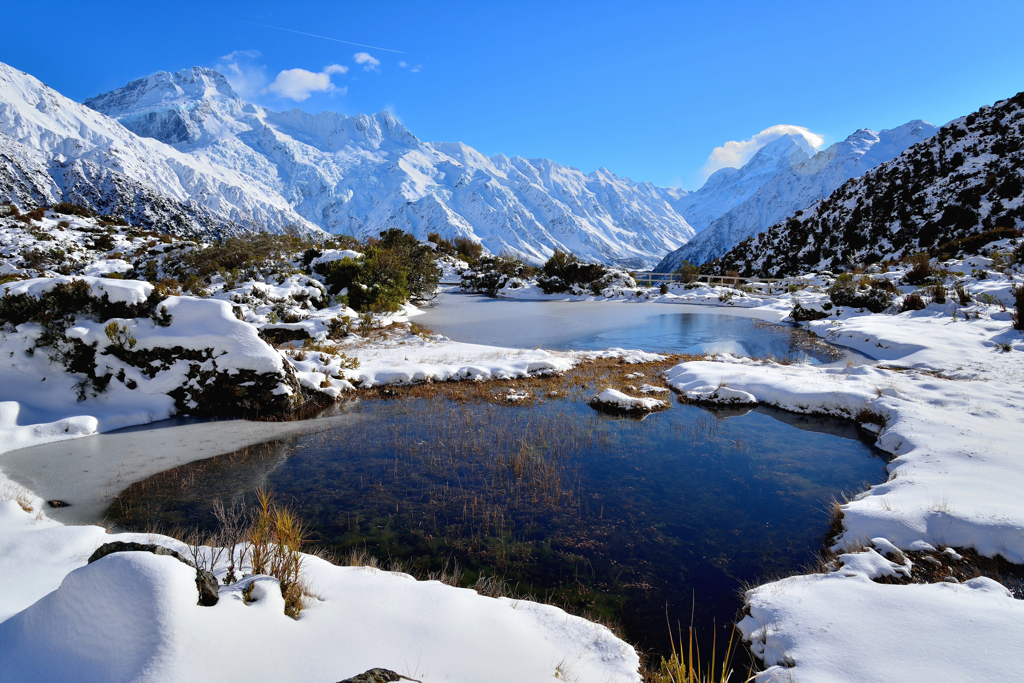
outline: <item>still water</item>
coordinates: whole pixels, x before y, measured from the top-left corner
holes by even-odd
[[[707,306],[619,302],[521,301],[496,299],[480,295],[444,292],[414,321],[456,341],[517,348],[541,347],[554,350],[596,350],[615,347],[661,353],[730,353],[737,356],[772,357],[800,362],[821,363],[851,360],[857,364],[866,358],[828,345],[795,325],[777,323],[778,313],[754,312],[754,318],[731,313],[726,309]]]
[[[332,409],[361,414],[362,420],[323,433],[286,439],[266,447],[186,465],[130,487],[108,511],[124,527],[142,529],[154,524],[215,527],[210,509],[214,500],[251,499],[257,486],[267,486],[311,523],[315,542],[343,555],[356,548],[380,558],[398,560],[418,575],[456,564],[465,570],[464,586],[481,575],[502,577],[515,592],[618,621],[628,640],[650,651],[667,652],[666,614],[686,624],[695,603],[697,625],[732,623],[741,605],[740,592],[745,583],[796,570],[815,559],[829,528],[828,500],[885,480],[885,462],[849,423],[770,410],[715,412],[678,403],[641,421],[598,414],[584,402],[558,398],[524,406],[409,397],[352,401]]]

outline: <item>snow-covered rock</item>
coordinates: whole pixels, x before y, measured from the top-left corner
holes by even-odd
[[[606,388],[592,399],[591,404],[593,406],[618,412],[635,413],[647,413],[668,407],[667,401],[648,397],[633,397],[612,388]]]

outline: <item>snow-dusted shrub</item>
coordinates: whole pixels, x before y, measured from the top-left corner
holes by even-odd
[[[928,278],[932,276],[934,272],[928,252],[921,252],[913,255],[909,259],[910,267],[903,278],[908,284],[917,285],[923,282]]]
[[[583,263],[575,255],[555,249],[554,255],[543,265],[542,274],[538,276],[537,283],[546,294],[561,293],[574,290],[577,286],[590,289],[592,293],[597,294],[601,291],[606,269],[602,264],[594,263]]]
[[[508,254],[482,258],[475,269],[462,272],[460,287],[464,291],[478,293],[485,293],[493,296],[508,283],[511,278],[528,278],[537,273],[538,269],[524,263],[519,257]]]
[[[435,262],[433,249],[417,241],[413,235],[393,229],[383,232],[380,238],[366,247],[361,258],[344,257],[340,259],[319,263],[313,266],[314,272],[322,276],[333,294],[344,292],[347,297],[347,304],[357,310],[371,310],[379,312],[397,311],[406,300],[425,301],[432,299],[435,294],[441,273]]]
[[[459,236],[451,240],[444,239],[437,232],[433,232],[428,235],[428,242],[434,244],[437,253],[445,255],[464,261],[471,266],[476,264],[483,255],[483,245],[468,238]]]
[[[900,305],[900,311],[902,312],[918,310],[923,310],[926,306],[920,294],[916,293],[907,294],[903,299]]]
[[[944,304],[947,300],[947,289],[945,283],[939,282],[928,288],[927,291],[933,302],[939,304]]]
[[[843,306],[857,308],[864,308],[874,313],[879,313],[887,309],[892,303],[895,287],[886,279],[862,278],[861,282],[855,283],[851,274],[845,273],[838,277],[828,290],[828,294],[832,303],[837,306]]]
[[[794,322],[812,321],[822,319],[828,316],[828,312],[814,308],[804,308],[798,300],[791,311],[790,315]]]
[[[980,249],[989,243],[1005,239],[1021,237],[1021,230],[1007,227],[999,227],[978,234],[944,243],[935,250],[941,260],[946,260],[960,256],[978,254]]]

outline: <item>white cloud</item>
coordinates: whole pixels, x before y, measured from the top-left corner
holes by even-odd
[[[264,66],[252,62],[261,56],[261,52],[254,50],[237,50],[221,57],[215,68],[225,76],[234,91],[244,99],[251,99],[263,90],[267,80]]]
[[[356,63],[363,66],[364,71],[379,71],[380,61],[369,54],[365,52],[360,52],[353,55],[353,58]]]
[[[304,69],[298,68],[281,71],[267,89],[278,96],[300,102],[309,98],[313,93],[322,92],[337,92],[343,95],[347,92],[346,88],[337,88],[331,81],[331,75],[347,73],[348,67],[335,64],[326,66],[322,72],[312,72]]]
[[[417,65],[411,69],[411,73],[418,73],[422,70],[422,66],[423,65],[419,64]]]
[[[792,125],[781,124],[770,127],[743,141],[729,141],[714,149],[702,168],[701,173],[705,178],[721,168],[730,167],[737,168],[743,166],[760,149],[769,143],[786,135],[803,138],[811,148],[818,150],[824,145],[824,138],[804,127]]]
[[[404,61],[399,61],[397,65],[401,68],[405,68],[409,65]]]

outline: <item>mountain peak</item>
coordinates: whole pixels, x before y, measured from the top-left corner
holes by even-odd
[[[223,74],[212,69],[196,66],[173,73],[163,71],[132,81],[120,88],[90,98],[85,101],[86,106],[112,117],[118,118],[131,114],[138,115],[148,110],[165,109],[171,106],[190,106],[211,98],[240,101]]]

